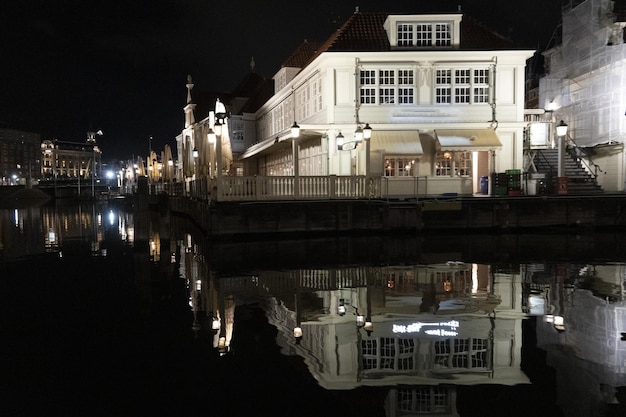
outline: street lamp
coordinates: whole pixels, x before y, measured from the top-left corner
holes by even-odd
[[[336,137],[337,150],[343,150],[344,142],[344,137],[340,130],[337,136]]]
[[[222,144],[224,131],[223,131],[228,115],[223,104],[220,101],[216,102],[215,117],[215,122],[213,128],[215,135],[215,143],[216,175],[215,175],[217,182],[216,186],[217,196],[220,195],[222,187],[221,180],[223,171],[222,162]]]
[[[195,146],[192,151],[192,156],[194,160],[194,179],[195,179],[197,167],[197,160],[199,156],[199,152],[197,148]]]
[[[366,139],[371,139],[372,129],[369,124],[369,123],[366,123],[365,127],[363,129],[363,138]]]
[[[355,131],[354,136],[356,142],[359,143],[363,140],[364,136],[364,132],[360,125],[357,125],[357,127]]]
[[[568,126],[562,119],[559,124],[556,126],[556,130],[557,136],[561,137],[566,136],[568,130]]]
[[[557,177],[558,194],[567,194],[567,179],[565,175],[564,163],[565,139],[568,130],[568,126],[562,119],[556,127],[556,133],[558,137],[558,162]]]
[[[294,121],[293,125],[291,127],[291,134],[292,138],[296,138],[299,137],[300,133],[300,126]]]

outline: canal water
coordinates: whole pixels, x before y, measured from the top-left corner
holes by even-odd
[[[562,232],[404,235],[320,236],[284,236],[280,239],[211,240],[186,219],[155,212],[137,213],[119,203],[77,205],[60,200],[44,206],[0,210],[0,256],[1,360],[0,416],[419,416],[626,416],[626,307],[626,239],[622,233]]]

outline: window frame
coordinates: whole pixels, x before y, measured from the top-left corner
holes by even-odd
[[[434,104],[475,105],[489,105],[492,89],[490,81],[492,76],[491,67],[482,66],[469,66],[437,67],[433,73]]]
[[[361,68],[359,72],[359,103],[362,105],[417,105],[416,68],[402,67]]]
[[[408,48],[453,47],[453,37],[454,23],[450,21],[397,21],[395,25],[396,46],[403,49]]]

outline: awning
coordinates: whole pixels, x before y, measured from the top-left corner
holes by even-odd
[[[435,132],[438,142],[439,150],[444,151],[487,151],[501,149],[502,145],[494,129],[436,129]]]
[[[240,157],[239,159],[244,159],[260,153],[268,149],[278,142],[277,138],[271,138],[264,141],[255,144],[247,148]]]
[[[370,151],[377,150],[381,150],[388,155],[423,155],[423,151],[418,131],[382,131],[374,130],[370,140]]]
[[[254,156],[258,156],[265,153],[269,153],[270,149],[273,153],[278,150],[284,149],[292,146],[292,139],[290,134],[286,134],[281,137],[270,138],[251,146],[244,151],[239,158],[241,160]],[[304,142],[308,140],[321,138],[322,134],[314,131],[301,132],[301,133],[298,139],[299,142]]]

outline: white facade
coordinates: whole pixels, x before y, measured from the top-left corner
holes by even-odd
[[[609,0],[587,0],[573,7],[564,9],[562,17],[562,43],[545,52],[547,75],[540,80],[539,106],[554,111],[555,120],[564,120],[569,127],[568,136],[577,146],[591,151],[591,160],[601,168],[597,180],[605,191],[624,191],[625,173],[624,141],[626,125],[626,46],[623,40],[623,30],[626,23],[620,21],[613,12],[614,2]]]
[[[482,176],[511,169],[521,169],[523,165],[524,85],[526,60],[534,54],[531,50],[462,48],[460,25],[465,17],[460,14],[388,16],[384,24],[390,46],[387,50],[338,52],[325,48],[299,72],[283,67],[275,77],[277,87],[284,86],[256,112],[258,142],[245,152],[245,175],[369,175],[386,177],[388,186],[398,188],[397,194],[412,194],[420,181],[429,180],[429,194],[451,192],[466,194],[478,192]],[[436,47],[415,45],[408,47],[401,43],[430,27],[441,31],[428,35],[441,44]],[[368,123],[372,130],[371,140],[355,143],[355,129]],[[301,127],[301,136],[296,139],[291,138],[290,127],[295,121]],[[343,150],[338,150],[338,136],[343,135]],[[359,12],[343,28],[358,21]]]

